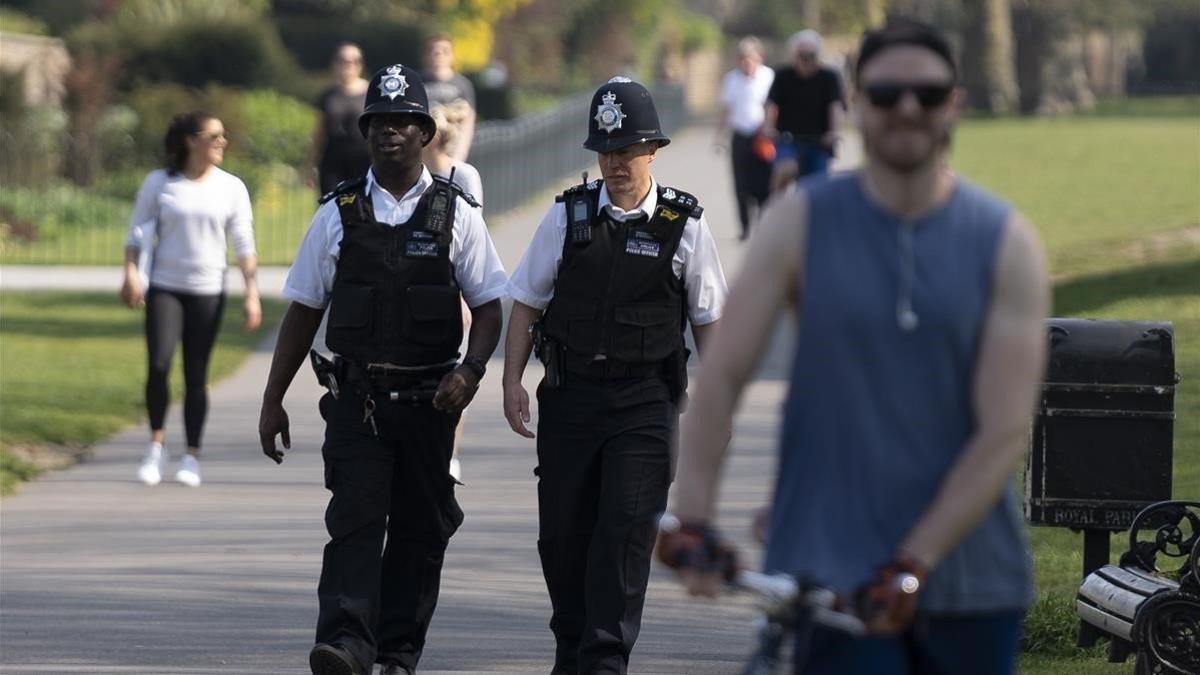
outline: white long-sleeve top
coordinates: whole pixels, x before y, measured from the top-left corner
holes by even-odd
[[[202,180],[191,180],[180,174],[169,176],[164,168],[150,172],[140,187],[131,217],[126,246],[150,251],[149,284],[154,287],[201,295],[219,294],[225,290],[226,250],[230,245],[238,260],[256,253],[250,197],[244,184],[239,178],[214,166]]]

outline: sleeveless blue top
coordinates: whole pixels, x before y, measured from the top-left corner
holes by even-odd
[[[947,203],[924,217],[909,222],[885,212],[866,197],[857,172],[805,181],[810,207],[799,325],[790,389],[785,405],[779,465],[770,528],[765,569],[800,574],[847,594],[872,578],[875,570],[886,562],[928,506],[973,431],[972,392],[973,372],[990,296],[995,258],[1011,207],[959,177]],[[969,536],[933,570],[920,598],[922,608],[938,612],[978,612],[1023,608],[1032,601],[1031,563],[1011,479],[1000,501]]]

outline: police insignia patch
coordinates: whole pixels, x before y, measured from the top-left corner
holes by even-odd
[[[673,200],[677,198],[677,194],[672,188],[666,188],[663,193],[663,197],[668,200]]]
[[[616,95],[610,91],[602,95],[602,103],[597,106],[597,111],[594,117],[598,124],[600,130],[610,133],[616,129],[620,129],[622,125],[622,121],[626,116],[621,110],[622,104],[616,103]]]
[[[402,75],[402,66],[398,64],[390,66],[386,70],[386,74],[381,79],[378,85],[381,96],[385,96],[394,101],[397,96],[403,96],[409,86],[404,75]]]
[[[356,195],[352,193],[346,193],[338,196],[338,206],[344,206],[349,205],[354,203],[356,199]]]

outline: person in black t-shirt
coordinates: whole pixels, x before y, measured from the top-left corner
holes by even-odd
[[[826,171],[834,151],[844,112],[844,102],[841,82],[837,72],[819,63],[822,39],[814,30],[804,30],[789,38],[789,50],[793,57],[792,66],[779,66],[767,99],[765,128],[775,135],[777,148],[775,169],[772,179],[772,190],[777,189],[789,179]]]
[[[368,83],[361,75],[363,67],[362,52],[357,45],[347,42],[337,46],[331,66],[336,83],[321,94],[316,103],[318,118],[312,137],[304,183],[310,187],[318,184],[322,195],[331,191],[342,181],[364,176],[370,163],[367,147],[358,129],[357,120],[363,109]]]
[[[469,107],[469,113],[459,126],[458,141],[448,150],[455,162],[465,162],[468,156],[475,129],[476,117],[476,97],[473,83],[454,68],[455,62],[452,39],[448,34],[440,33],[434,35],[427,40],[424,61],[425,70],[422,74],[431,104],[451,105],[460,100],[465,102]]]

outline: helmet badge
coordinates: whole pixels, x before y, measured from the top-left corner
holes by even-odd
[[[622,125],[622,121],[626,116],[621,110],[622,104],[616,103],[616,96],[613,92],[609,91],[602,96],[602,103],[597,106],[597,111],[594,117],[598,124],[600,130],[610,133],[616,129],[620,129]]]
[[[403,96],[409,86],[404,75],[402,74],[402,67],[399,64],[390,66],[386,69],[386,73],[381,79],[378,85],[381,96],[385,96],[394,101],[397,96]]]

